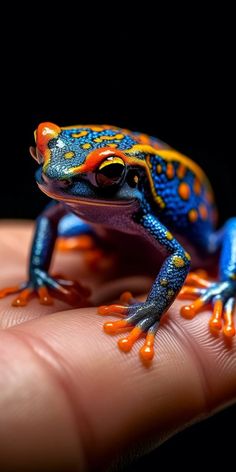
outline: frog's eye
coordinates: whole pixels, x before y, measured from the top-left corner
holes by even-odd
[[[108,187],[113,185],[118,184],[122,181],[126,172],[126,168],[123,161],[120,157],[112,156],[101,163],[99,167],[96,171],[95,178],[96,176],[96,182],[99,187]]]

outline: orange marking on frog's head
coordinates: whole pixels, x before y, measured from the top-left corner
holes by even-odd
[[[61,131],[61,128],[55,124],[49,122],[45,122],[40,124],[35,132],[35,138],[36,144],[40,152],[43,153],[45,150],[50,140],[57,137]]]
[[[122,159],[123,162],[128,165],[137,164],[135,165],[140,165],[140,159],[133,157],[128,157],[125,153],[118,149],[110,148],[108,145],[107,147],[99,148],[94,150],[88,154],[83,164],[79,166],[70,168],[69,173],[72,174],[81,173],[85,173],[93,171],[98,168],[100,164],[104,161],[109,160],[112,165],[113,159],[117,157]],[[142,162],[143,166],[145,166],[145,162]]]
[[[36,156],[36,160],[40,163],[44,162],[45,163],[49,160],[50,156],[50,151],[48,148],[48,144],[51,139],[56,138],[57,138],[60,132],[61,132],[61,128],[55,124],[49,122],[45,122],[40,124],[34,134],[36,144],[37,148]]]

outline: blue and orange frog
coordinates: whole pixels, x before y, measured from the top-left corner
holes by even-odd
[[[63,127],[47,122],[39,125],[35,133],[36,147],[30,150],[39,165],[35,178],[40,189],[53,200],[38,219],[31,252],[28,281],[17,287],[1,289],[0,298],[13,292],[18,293],[13,305],[24,306],[35,292],[41,303],[52,303],[52,294],[57,297],[65,295],[70,303],[74,302],[76,292],[80,298],[89,296],[89,291],[78,282],[69,281],[60,276],[51,277],[48,272],[57,237],[69,238],[76,235],[94,234],[97,239],[102,237],[116,240],[133,241],[137,238],[150,248],[150,262],[156,259],[161,261],[158,273],[145,302],[136,301],[128,291],[122,295],[120,303],[99,307],[99,314],[118,315],[121,319],[104,323],[105,333],[115,333],[130,327],[130,333],[117,342],[121,351],[129,351],[137,339],[145,333],[145,340],[140,352],[141,358],[146,361],[152,360],[154,353],[154,338],[163,315],[178,296],[192,300],[182,308],[181,313],[184,317],[191,318],[205,307],[213,307],[209,326],[215,330],[223,330],[224,336],[231,337],[235,335],[233,319],[236,297],[236,218],[232,218],[220,229],[216,231],[216,212],[212,190],[207,177],[197,164],[154,137],[111,126],[89,125]],[[189,272],[192,258],[192,267],[213,259],[213,254],[219,259],[219,271],[217,279],[210,279],[204,271]]]

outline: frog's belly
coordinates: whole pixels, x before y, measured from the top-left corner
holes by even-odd
[[[163,261],[168,255],[166,251],[157,243],[152,243],[141,235],[130,233],[126,233],[109,228],[106,228],[102,225],[88,224],[73,214],[68,214],[62,221],[59,227],[59,236],[68,237],[86,232],[88,228],[92,226],[94,231],[98,236],[104,249],[111,250],[117,257],[124,270],[129,272],[138,274],[143,273],[155,277]],[[216,263],[216,258],[212,256],[206,257],[206,255],[201,256],[194,246],[183,236],[175,235],[177,239],[185,250],[188,251],[191,256],[192,269],[197,268],[203,268],[207,269]]]
[[[160,245],[158,243],[152,244],[141,236],[132,234],[128,234],[117,231],[100,229],[102,230],[98,232],[104,242],[105,249],[107,244],[118,256],[120,262],[129,272],[146,274],[155,277],[164,260],[168,257],[167,251]],[[210,269],[216,264],[216,258],[213,256],[206,257],[206,255],[201,256],[194,246],[190,244],[187,240],[180,236],[178,240],[186,251],[188,251],[191,255],[191,268],[194,269],[199,268]]]

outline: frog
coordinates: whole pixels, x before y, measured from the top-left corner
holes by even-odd
[[[79,282],[66,279],[59,275],[49,275],[49,269],[56,242],[59,238],[92,234],[100,238],[114,234],[134,241],[137,237],[150,248],[150,258],[161,254],[161,263],[145,301],[137,300],[129,291],[122,294],[119,302],[100,306],[97,313],[120,318],[104,323],[104,331],[109,334],[119,333],[128,330],[128,334],[117,341],[121,351],[129,352],[137,340],[143,336],[144,341],[139,351],[142,360],[147,363],[153,359],[155,336],[163,318],[177,297],[190,300],[180,309],[180,315],[190,319],[207,307],[212,308],[208,326],[215,332],[223,331],[223,335],[229,338],[235,335],[233,316],[236,299],[236,217],[231,217],[222,227],[218,229],[216,203],[211,185],[205,173],[197,163],[157,138],[146,134],[110,125],[78,125],[62,127],[50,122],[40,123],[35,132],[35,146],[30,148],[30,153],[37,163],[36,180],[39,189],[50,198],[51,202],[37,219],[31,251],[28,280],[17,286],[5,288],[0,291],[0,298],[17,292],[17,298],[13,300],[13,306],[25,306],[34,294],[38,295],[40,303],[49,304],[53,302],[52,294],[56,297],[64,296],[72,305],[79,296],[81,300],[89,298],[89,289]],[[218,272],[216,277],[210,278],[205,270],[201,270],[201,263],[217,258]]]

